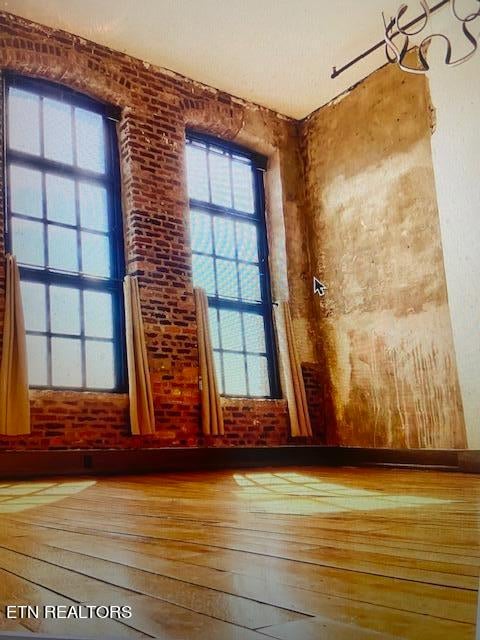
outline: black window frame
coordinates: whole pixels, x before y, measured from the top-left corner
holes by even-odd
[[[187,144],[191,141],[225,150],[228,153],[243,157],[250,161],[253,175],[254,213],[243,213],[239,210],[192,198],[189,198],[189,208],[225,218],[256,224],[257,229],[261,298],[261,302],[257,303],[207,294],[209,308],[222,309],[254,313],[261,316],[264,320],[266,353],[270,393],[264,396],[244,394],[240,395],[221,393],[222,397],[257,399],[278,399],[282,398],[279,376],[276,339],[274,330],[273,309],[269,263],[269,253],[265,207],[264,175],[267,168],[267,158],[240,145],[206,134],[187,129],[185,135]],[[242,336],[243,350],[234,353],[247,354],[243,324],[242,322]],[[222,388],[225,389],[224,367],[222,365]],[[220,348],[213,351],[231,352],[227,349],[222,349],[220,344]],[[199,252],[192,251],[192,254],[203,255]],[[248,375],[246,371],[246,381],[248,390]]]
[[[50,172],[59,176],[86,180],[105,186],[107,193],[109,253],[111,269],[110,277],[101,277],[55,270],[48,267],[43,268],[19,264],[21,282],[38,282],[46,285],[47,297],[49,289],[48,285],[68,286],[79,291],[89,291],[108,292],[112,295],[113,339],[92,338],[99,342],[105,341],[113,344],[115,385],[108,388],[88,387],[86,383],[86,340],[83,310],[83,296],[80,296],[80,335],[58,334],[51,331],[50,308],[48,297],[46,303],[47,331],[26,331],[32,335],[47,336],[47,373],[48,381],[46,385],[30,385],[30,388],[58,391],[125,393],[127,389],[127,377],[123,288],[123,278],[125,274],[124,234],[121,204],[121,185],[116,124],[120,117],[120,110],[62,85],[50,81],[3,71],[2,75],[3,109],[3,161],[5,248],[8,253],[12,250],[11,220],[12,216],[9,189],[9,168],[11,164],[37,169],[42,172],[43,209],[42,219],[46,225],[45,173]],[[106,165],[104,174],[8,148],[8,92],[11,87],[31,92],[40,96],[63,101],[73,106],[86,109],[102,116],[104,125],[105,157]],[[51,337],[73,338],[80,339],[82,364],[82,386],[71,387],[52,384],[52,366]],[[77,229],[82,230],[78,216],[78,190],[76,190],[76,203]],[[43,148],[43,125],[40,119],[40,140]]]

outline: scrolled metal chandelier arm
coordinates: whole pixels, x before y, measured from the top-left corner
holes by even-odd
[[[425,0],[418,0],[422,8],[424,13],[423,18],[423,22],[419,28],[413,31],[407,31],[407,27],[401,27],[400,20],[403,16],[408,10],[408,4],[402,4],[398,9],[396,18],[394,23],[398,31],[402,34],[406,36],[410,36],[419,34],[427,25],[429,21],[430,17],[430,10],[429,6]]]
[[[447,66],[457,66],[469,60],[475,53],[478,48],[478,40],[470,30],[467,24],[472,22],[480,16],[480,8],[464,17],[460,16],[456,7],[456,0],[450,0],[450,6],[452,14],[456,20],[462,24],[462,32],[472,46],[469,52],[456,60],[452,60],[452,45],[449,37],[442,33],[434,33],[425,37],[418,46],[420,66],[414,67],[405,63],[405,58],[410,48],[410,37],[421,33],[428,24],[430,16],[430,10],[426,0],[419,0],[423,10],[421,26],[413,31],[409,31],[399,23],[408,10],[408,4],[403,4],[399,7],[396,17],[392,18],[387,22],[383,15],[385,30],[385,50],[387,59],[391,62],[397,62],[401,69],[407,72],[415,74],[424,74],[430,69],[427,57],[427,49],[433,39],[442,39],[446,45],[446,49],[444,61]],[[398,37],[403,37],[403,42],[400,49],[393,40]]]
[[[464,23],[470,22],[474,20],[479,16],[480,16],[480,5],[478,10],[467,16],[463,18],[457,13],[456,6],[456,0],[451,0],[450,3],[451,12],[456,19],[461,22]],[[476,1],[480,3],[480,0]]]

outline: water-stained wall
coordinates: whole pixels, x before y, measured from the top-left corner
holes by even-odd
[[[344,97],[314,113],[302,126],[308,209],[310,251],[313,271],[328,285],[327,296],[314,302],[319,353],[323,353],[332,391],[338,442],[344,445],[402,447],[464,447],[466,443],[462,407],[459,392],[445,280],[430,144],[433,117],[425,78],[403,73],[392,64],[376,72]]]

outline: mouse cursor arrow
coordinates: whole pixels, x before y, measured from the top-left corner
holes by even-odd
[[[313,279],[313,291],[314,295],[318,294],[321,298],[325,295],[327,287],[319,279],[314,276]]]

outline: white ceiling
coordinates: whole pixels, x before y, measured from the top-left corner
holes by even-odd
[[[389,14],[401,4],[400,0],[0,0],[0,7],[7,11],[53,27],[60,28],[203,82],[237,96],[269,107],[289,116],[301,118],[338,95],[385,62],[383,48],[335,80],[329,79],[333,65],[340,66],[383,38],[381,10]],[[411,11],[419,14],[418,3],[413,1]]]

